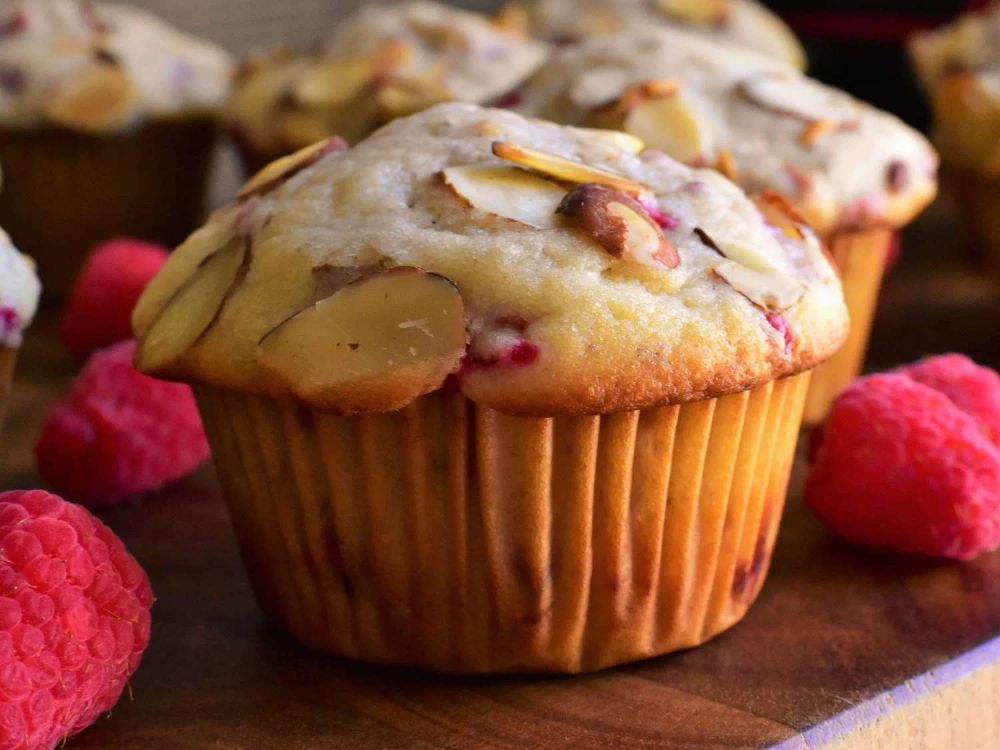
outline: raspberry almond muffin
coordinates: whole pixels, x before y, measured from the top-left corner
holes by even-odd
[[[0,155],[8,188],[0,198],[0,220],[18,239],[24,250],[36,258],[47,290],[59,296],[66,291],[85,252],[95,243],[116,235],[130,235],[176,244],[201,221],[207,169],[216,139],[216,113],[228,94],[232,63],[221,49],[183,34],[144,11],[124,6],[67,0],[0,0]]]
[[[934,121],[934,140],[945,164],[956,179],[963,208],[982,245],[989,249],[1000,266],[1000,197],[1000,2],[994,2],[982,11],[965,15],[953,23],[938,30],[915,35],[910,41],[909,50],[919,78],[930,99]]]
[[[937,156],[925,139],[898,119],[806,77],[790,67],[747,50],[670,29],[652,29],[596,38],[562,51],[522,89],[522,112],[568,124],[620,129],[690,165],[712,166],[751,192],[771,191],[786,200],[820,233],[840,267],[853,331],[842,351],[814,376],[806,421],[821,421],[836,393],[860,373],[885,264],[897,228],[911,220],[935,196]]]
[[[13,379],[18,350],[21,345],[24,331],[31,322],[36,310],[41,288],[31,260],[18,252],[5,232],[0,229],[0,428],[3,423]]]
[[[175,252],[137,305],[133,319],[141,371],[193,383],[252,581],[265,610],[305,644],[350,657],[458,673],[587,671],[702,643],[738,621],[760,590],[780,518],[810,369],[837,350],[848,325],[839,282],[814,233],[777,203],[763,214],[740,190],[713,171],[693,170],[620,134],[562,127],[468,104],[445,104],[390,124],[351,149],[331,140],[269,167]]]
[[[484,16],[440,4],[420,1],[393,5],[364,6],[335,29],[320,51],[309,54],[284,49],[246,62],[239,73],[227,120],[252,172],[272,160],[335,134],[354,143],[397,116],[412,114],[442,101],[461,101],[484,104],[503,98],[539,67],[548,55],[548,46],[517,31],[499,27]]]
[[[522,30],[558,44],[577,43],[597,36],[653,27],[668,26],[691,32],[708,39],[738,44],[801,69],[806,68],[806,56],[797,38],[778,16],[754,0],[601,0],[514,0],[504,5],[498,17],[498,23],[504,26]]]

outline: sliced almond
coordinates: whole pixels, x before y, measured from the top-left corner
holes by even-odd
[[[52,123],[89,132],[104,132],[123,128],[136,118],[139,110],[138,96],[130,77],[119,66],[98,62],[81,74],[59,86],[46,105],[45,116]]]
[[[685,22],[702,25],[718,25],[724,23],[727,17],[729,9],[727,0],[657,0],[657,4],[661,11],[672,17]]]
[[[578,184],[591,183],[610,186],[634,196],[638,196],[649,192],[644,186],[624,176],[606,169],[595,167],[551,153],[506,142],[495,142],[491,148],[496,156],[560,181]]]
[[[641,204],[631,196],[615,188],[597,184],[584,184],[577,187],[566,196],[559,208],[559,212],[571,218],[613,256],[649,266],[674,268],[680,263],[677,251],[665,236],[661,228],[647,213]]]
[[[413,268],[401,268],[383,272],[350,284],[291,318],[262,338],[258,348],[258,361],[264,378],[272,388],[287,392],[317,407],[341,413],[397,410],[425,393],[439,388],[449,374],[457,369],[465,353],[466,336],[462,298],[454,283],[443,277]]]
[[[736,182],[739,178],[739,171],[734,157],[731,151],[726,148],[719,148],[717,155],[715,169],[729,180]]]
[[[551,228],[556,225],[556,212],[567,191],[559,185],[519,168],[489,165],[451,166],[441,172],[441,178],[451,191],[468,205],[481,211],[539,229]]]
[[[757,269],[732,261],[721,261],[714,266],[714,272],[734,289],[748,298],[755,304],[769,311],[779,311],[787,309],[796,303],[803,294],[802,284],[785,272],[775,268]]]
[[[753,244],[737,240],[731,240],[719,241],[702,228],[698,227],[693,230],[703,244],[729,260],[734,261],[748,268],[759,270],[774,270],[776,267],[773,261]]]
[[[492,20],[494,26],[506,32],[524,36],[531,35],[531,21],[527,10],[522,3],[515,0],[511,0],[504,4]]]
[[[358,58],[327,61],[314,64],[305,70],[292,89],[292,94],[299,103],[311,107],[331,107],[346,103],[358,96],[372,79],[374,72],[371,60]]]
[[[712,149],[710,131],[699,123],[699,119],[681,94],[644,99],[631,108],[625,116],[623,130],[642,139],[648,148],[660,150],[678,160],[689,164],[701,162]]]
[[[832,120],[836,128],[848,128],[856,126],[857,116],[855,109],[847,104],[840,96],[800,76],[787,76],[764,74],[737,83],[737,91],[745,99],[762,108],[809,123]]]
[[[799,135],[799,141],[802,145],[809,146],[813,145],[819,138],[826,134],[834,131],[838,129],[839,125],[837,121],[830,119],[811,121],[805,125]]]
[[[766,222],[782,231],[791,238],[797,240],[805,240],[805,235],[803,228],[808,223],[790,203],[776,192],[768,190],[750,197],[763,215]]]
[[[378,88],[374,97],[386,120],[389,120],[417,113],[443,102],[450,101],[453,97],[451,93],[442,83],[440,71],[415,78],[392,80]]]
[[[237,199],[242,200],[254,195],[260,195],[269,192],[300,171],[314,164],[327,154],[347,149],[346,141],[338,137],[332,137],[306,147],[290,155],[279,159],[266,166],[249,180],[236,194]]]
[[[645,149],[645,144],[642,139],[634,135],[615,130],[596,128],[573,127],[569,129],[587,139],[604,142],[610,146],[638,155]]]
[[[166,304],[139,343],[136,356],[136,366],[145,373],[169,375],[173,366],[192,347],[211,325],[235,282],[246,259],[248,243],[244,238],[234,237],[224,247],[205,259],[193,275]]]
[[[618,102],[622,97],[622,92],[627,90],[630,79],[630,73],[621,67],[609,65],[607,66],[597,66],[584,71],[576,77],[569,91],[569,99],[576,106],[582,109],[590,109],[602,107]]]
[[[328,138],[330,134],[330,126],[320,113],[313,111],[289,110],[276,115],[274,126],[275,133],[281,143],[286,144],[291,148],[303,148]]]

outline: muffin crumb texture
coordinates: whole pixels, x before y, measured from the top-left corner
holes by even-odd
[[[170,117],[209,113],[222,105],[228,94],[232,65],[229,55],[220,48],[178,31],[144,10],[120,5],[62,0],[7,0],[0,3],[0,127],[29,128],[47,124],[78,131],[100,133],[120,131],[148,117]]]
[[[843,340],[847,323],[839,282],[817,238],[784,201],[771,193],[753,200],[712,170],[691,169],[619,133],[558,126],[468,104],[444,104],[392,123],[350,150],[337,140],[310,147],[271,166],[177,250],[146,290],[133,315],[140,369],[153,374],[277,398],[293,397],[322,410],[343,414],[395,410],[440,387],[457,387],[472,400],[510,413],[545,415],[607,412],[698,400],[742,390],[808,369],[830,355]]]

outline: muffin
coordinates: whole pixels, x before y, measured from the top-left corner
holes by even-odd
[[[693,170],[622,135],[530,121],[509,111],[451,102],[393,122],[350,150],[334,140],[268,167],[174,253],[142,297],[133,316],[141,371],[193,383],[243,555],[263,609],[304,644],[352,658],[458,673],[587,671],[697,645],[737,622],[760,590],[780,518],[810,369],[840,346],[848,323],[836,275],[812,230],[776,210],[767,219],[739,189],[714,172]]]
[[[321,50],[308,54],[285,49],[246,61],[238,75],[234,94],[228,109],[229,128],[241,148],[250,173],[275,159],[335,134],[355,143],[395,117],[411,114],[443,101],[461,101],[482,104],[500,100],[543,64],[549,48],[517,31],[500,28],[484,16],[439,4],[421,1],[387,6],[364,6],[333,31]]]
[[[46,289],[58,297],[65,293],[87,249],[112,235],[124,234],[175,244],[201,222],[206,176],[217,134],[217,112],[227,95],[231,71],[230,59],[221,49],[180,33],[143,11],[122,6],[63,0],[0,0],[0,160],[3,164],[7,188],[0,197],[0,220],[18,240],[23,250],[36,258]]]
[[[1000,213],[996,210],[1000,202],[1000,2],[995,2],[980,12],[962,16],[952,24],[936,31],[917,34],[910,41],[909,50],[919,78],[930,99],[934,122],[934,140],[941,153],[944,165],[957,186],[962,207],[975,234],[1000,267]]]
[[[612,2],[604,0],[514,0],[504,6],[498,18],[499,24],[522,30],[555,43],[576,43],[596,36],[661,26],[668,26],[688,31],[708,39],[738,44],[803,70],[806,66],[806,55],[794,34],[779,17],[754,0],[619,0]]]
[[[23,333],[33,318],[40,294],[40,285],[31,260],[18,252],[5,232],[0,229],[0,428],[2,428],[13,379],[17,354],[22,342]]]
[[[522,90],[521,112],[572,125],[617,128],[642,138],[646,144],[691,165],[711,165],[752,193],[768,191],[789,202],[823,237],[841,270],[853,330],[844,348],[814,375],[805,421],[821,422],[834,396],[860,372],[886,260],[894,241],[894,230],[910,220],[935,196],[937,155],[923,137],[895,118],[808,78],[788,66],[744,49],[665,28],[600,37],[560,51]]]

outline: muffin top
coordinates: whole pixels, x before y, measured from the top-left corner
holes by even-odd
[[[277,154],[298,148],[335,133],[354,143],[395,117],[411,114],[443,101],[488,103],[510,92],[541,65],[548,53],[548,46],[516,31],[500,28],[483,16],[436,3],[419,1],[396,5],[363,7],[335,29],[319,53],[299,55],[282,49],[265,58],[250,59],[238,78],[228,117],[239,135],[260,151]]]
[[[619,128],[643,138],[649,148],[658,148],[691,165],[714,165],[749,191],[772,189],[791,201],[821,233],[877,225],[899,226],[910,220],[935,195],[937,156],[925,139],[898,119],[806,77],[789,66],[740,47],[710,41],[682,31],[660,27],[600,37],[560,51],[522,90],[521,112],[568,124]]]
[[[982,12],[965,15],[952,24],[931,32],[916,34],[910,39],[909,50],[921,83],[930,95],[935,116],[935,140],[945,160],[956,165],[994,175],[1000,175],[1000,2],[995,2]]]
[[[41,289],[32,260],[18,252],[5,232],[0,229],[0,347],[16,348],[21,344],[23,332],[31,322],[36,310]]]
[[[848,325],[839,281],[815,235],[775,196],[763,196],[757,205],[715,171],[691,169],[619,133],[563,127],[469,104],[444,104],[392,123],[351,149],[335,138],[274,163],[245,185],[237,202],[219,211],[175,252],[141,298],[133,317],[140,369],[155,375],[276,397],[288,396],[337,414],[393,410],[449,382],[477,402],[511,413],[543,415],[610,412],[701,399],[744,389],[812,367],[838,348]]]
[[[21,128],[47,124],[88,132],[111,132],[126,128],[144,118],[206,113],[219,108],[228,94],[232,62],[222,49],[179,32],[145,11],[118,5],[106,5],[76,0],[0,0],[0,125]]]
[[[806,67],[805,53],[794,34],[776,15],[754,0],[618,0],[614,2],[601,0],[513,0],[501,10],[500,20],[529,30],[542,38],[561,43],[582,41],[600,35],[665,25],[683,29],[710,39],[727,41],[747,47],[801,69]]]

